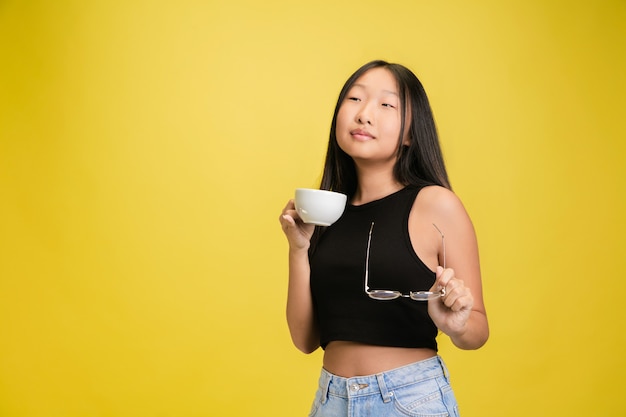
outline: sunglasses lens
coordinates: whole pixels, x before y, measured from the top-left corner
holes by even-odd
[[[392,300],[397,298],[401,296],[401,293],[397,291],[385,290],[373,290],[368,293],[368,294],[372,299],[381,300]]]

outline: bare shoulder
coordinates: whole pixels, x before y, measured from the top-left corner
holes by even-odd
[[[418,217],[426,221],[435,223],[459,230],[464,230],[473,229],[470,218],[460,198],[452,191],[444,187],[438,186],[427,186],[420,191],[414,203],[413,209]]]
[[[420,191],[415,201],[416,209],[431,211],[430,210],[444,214],[444,213],[453,214],[459,210],[465,213],[465,209],[461,201],[454,192],[444,187],[434,185],[425,187]]]

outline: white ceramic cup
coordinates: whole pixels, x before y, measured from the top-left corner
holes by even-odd
[[[347,198],[346,194],[324,190],[301,188],[295,190],[295,204],[296,210],[301,219],[306,223],[322,226],[329,226],[340,218],[345,209]]]

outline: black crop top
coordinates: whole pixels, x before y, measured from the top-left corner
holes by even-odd
[[[406,293],[419,290],[429,290],[435,281],[435,274],[419,259],[412,246],[408,230],[408,217],[415,199],[421,188],[407,187],[384,198],[358,206],[348,205],[342,217],[322,234],[315,250],[310,256],[311,274],[311,289],[320,332],[320,345],[324,350],[329,342],[338,340],[385,346],[437,349],[436,336],[438,331],[427,312],[427,302],[401,297],[395,300],[383,301],[371,299],[364,291],[364,285],[367,243],[371,223],[375,222],[371,240],[369,266],[369,289],[381,289],[396,290]]]

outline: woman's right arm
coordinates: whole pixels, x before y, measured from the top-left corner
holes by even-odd
[[[311,353],[319,347],[319,332],[315,317],[310,287],[310,269],[308,251],[312,234],[314,229],[313,225],[303,223],[296,212],[294,203],[291,199],[283,210],[279,219],[280,223],[289,243],[289,280],[286,312],[288,325],[293,343],[300,350],[305,353]]]

